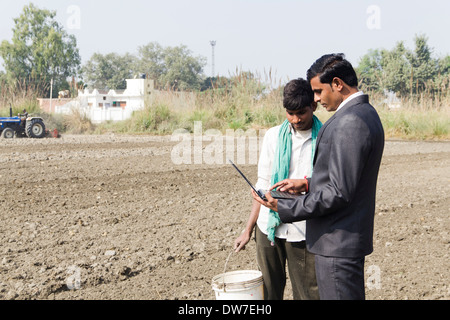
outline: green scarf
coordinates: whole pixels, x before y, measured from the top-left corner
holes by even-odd
[[[271,180],[271,185],[288,178],[289,175],[292,147],[291,130],[287,119],[281,126],[280,128],[273,166]],[[276,229],[281,223],[278,213],[272,210],[270,210],[267,229],[269,242],[270,240],[273,246],[275,242],[275,237]],[[313,161],[317,137],[319,131],[322,126],[322,124],[316,116],[313,116],[312,137],[312,150],[311,165],[313,169]]]

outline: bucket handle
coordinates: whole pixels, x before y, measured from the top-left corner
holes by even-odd
[[[230,258],[233,254],[234,253],[235,253],[234,249],[232,249],[232,250],[228,256],[225,262],[225,264],[224,268],[223,273],[226,273],[228,263]],[[257,265],[259,271],[261,270],[258,264]]]

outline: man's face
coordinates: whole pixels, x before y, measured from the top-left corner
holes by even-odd
[[[322,105],[328,112],[336,111],[339,106],[343,100],[343,96],[339,93],[337,85],[334,80],[331,84],[325,84],[320,82],[319,76],[315,76],[317,77],[312,78],[310,83],[314,94],[314,100]]]
[[[315,109],[315,106],[309,106],[303,108],[299,110],[290,110],[286,109],[286,115],[288,120],[296,131],[303,131],[311,129],[313,124],[313,113]]]

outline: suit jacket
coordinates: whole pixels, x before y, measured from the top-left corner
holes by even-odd
[[[332,116],[323,126],[318,135],[314,163],[314,171],[310,180],[308,193],[294,200],[278,200],[278,207],[280,220],[285,223],[306,220],[306,241],[308,250],[315,254],[332,257],[362,257],[369,254],[373,251],[373,232],[377,179],[384,146],[384,131],[379,117],[376,111],[369,103],[368,95],[361,95],[351,100]]]

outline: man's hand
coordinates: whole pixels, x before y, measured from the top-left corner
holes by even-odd
[[[244,231],[239,237],[235,240],[234,247],[236,253],[240,251],[241,250],[245,250],[245,247],[248,242],[249,242],[251,237],[249,233]]]
[[[303,192],[307,192],[308,184],[306,179],[286,179],[277,183],[269,189],[274,190],[275,189],[282,192],[288,192],[294,194],[299,194]]]
[[[257,193],[253,190],[252,191],[252,195],[254,199],[255,200],[266,207],[276,212],[278,212],[278,200],[274,199],[270,194],[270,192],[268,192],[265,196],[267,200],[267,201],[262,200]]]

